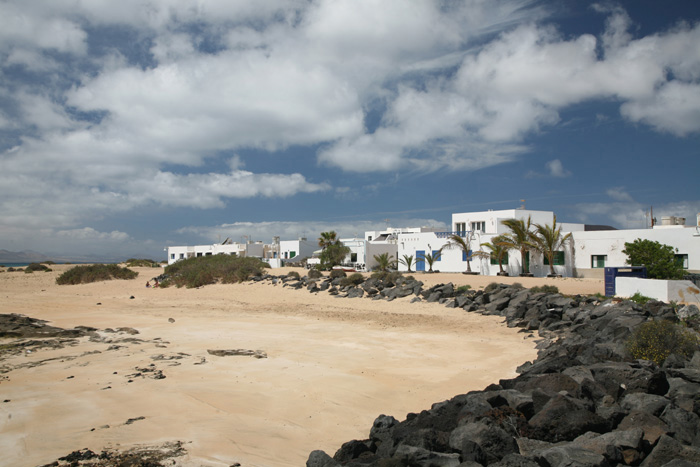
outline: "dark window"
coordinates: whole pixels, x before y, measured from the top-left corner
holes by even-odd
[[[558,251],[554,252],[553,261],[554,259],[554,265],[565,265],[565,253],[562,251]],[[547,256],[545,254],[544,259],[544,263],[545,265],[549,265],[549,260]]]

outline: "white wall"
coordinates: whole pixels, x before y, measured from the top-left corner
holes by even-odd
[[[675,280],[667,280],[645,279],[630,277],[616,277],[615,282],[616,296],[628,298],[638,293],[644,296],[656,299],[667,303],[673,301],[681,303],[700,305],[700,289],[693,283],[689,281]]]
[[[695,227],[671,226],[658,226],[651,229],[643,229],[577,232],[573,232],[574,244],[574,265],[579,276],[586,276],[599,271],[591,268],[591,255],[607,255],[606,267],[624,267],[627,256],[621,251],[625,249],[624,243],[633,241],[638,238],[654,241],[671,246],[678,249],[678,254],[688,254],[688,272],[700,272],[700,235]]]
[[[168,264],[172,264],[181,259],[186,259],[190,257],[204,256],[220,254],[235,254],[239,256],[249,256],[262,258],[263,254],[263,244],[259,242],[254,243],[235,243],[223,245],[219,244],[207,245],[183,246],[176,246],[168,247]]]
[[[317,244],[304,239],[300,239],[296,240],[284,240],[279,242],[280,248],[280,259],[285,260],[299,261],[311,257],[314,251],[319,248]]]

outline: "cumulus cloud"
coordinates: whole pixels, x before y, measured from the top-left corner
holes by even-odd
[[[545,164],[546,173],[542,173],[534,171],[529,171],[526,173],[526,177],[531,178],[546,177],[561,178],[565,178],[571,176],[571,172],[565,169],[562,162],[558,158],[553,160],[549,161]]]

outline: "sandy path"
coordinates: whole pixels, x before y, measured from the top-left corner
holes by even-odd
[[[302,466],[312,449],[323,449],[332,454],[345,440],[366,438],[373,421],[381,412],[402,419],[409,413],[429,408],[431,404],[512,376],[517,365],[536,357],[533,340],[501,324],[501,318],[475,315],[433,304],[408,304],[408,298],[391,302],[339,298],[262,284],[217,285],[196,289],[146,289],[143,283],[157,272],[139,267],[139,279],[72,286],[55,286],[55,276],[69,266],[57,266],[54,273],[0,273],[0,312],[22,314],[51,321],[53,325],[66,328],[83,325],[100,329],[126,327],[138,329],[139,335],[100,332],[107,341],[92,342],[83,337],[78,345],[6,358],[1,364],[16,368],[0,377],[0,411],[0,464],[18,466],[42,465],[79,448],[101,449],[182,440],[189,453],[185,465]],[[470,279],[474,288],[493,282],[492,278],[445,274],[421,275],[426,284]],[[240,356],[220,357],[209,355],[206,349],[264,349],[267,359]],[[584,293],[594,293],[583,284],[561,279]],[[153,372],[139,370],[160,370],[165,379],[152,379]],[[37,367],[26,365],[54,358]]]

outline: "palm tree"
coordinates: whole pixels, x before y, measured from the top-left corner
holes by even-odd
[[[428,272],[433,272],[432,268],[434,263],[438,261],[441,257],[442,253],[441,249],[431,253],[427,253],[423,255],[423,257],[417,259],[416,262],[424,262],[428,264],[429,268]]]
[[[458,249],[463,252],[467,260],[467,268],[464,274],[473,274],[471,267],[471,258],[488,256],[486,252],[478,251],[474,252],[471,248],[472,235],[468,232],[464,237],[457,234],[452,234],[449,238],[449,242],[442,248],[451,249]]]
[[[500,222],[511,230],[509,234],[504,234],[505,240],[502,244],[508,249],[515,249],[520,251],[521,255],[521,275],[529,274],[529,261],[526,265],[526,256],[528,251],[534,248],[532,241],[531,222],[531,216],[528,216],[527,223],[522,219],[506,219]]]
[[[413,255],[403,255],[403,258],[399,259],[398,262],[403,265],[405,265],[408,269],[407,273],[412,273],[411,268],[414,263],[415,265],[415,263]]]
[[[373,255],[374,259],[377,263],[376,269],[383,272],[387,271],[395,265],[395,262],[390,254],[385,252],[379,255]]]
[[[556,216],[554,216],[552,225],[534,224],[535,231],[531,239],[536,249],[546,256],[548,259],[551,277],[555,275],[554,267],[554,253],[562,249],[571,239],[571,233],[567,233],[566,235],[562,235],[562,230],[561,226],[557,227],[556,220]]]
[[[480,245],[490,250],[489,256],[497,259],[500,271],[498,275],[507,275],[504,270],[502,263],[503,257],[507,252],[508,249],[505,244],[507,240],[505,235],[498,235],[492,238],[491,242],[483,243]]]
[[[331,231],[327,232],[322,232],[318,240],[318,244],[323,250],[329,246],[335,245],[339,243],[339,240],[337,239],[337,235],[335,231]]]

